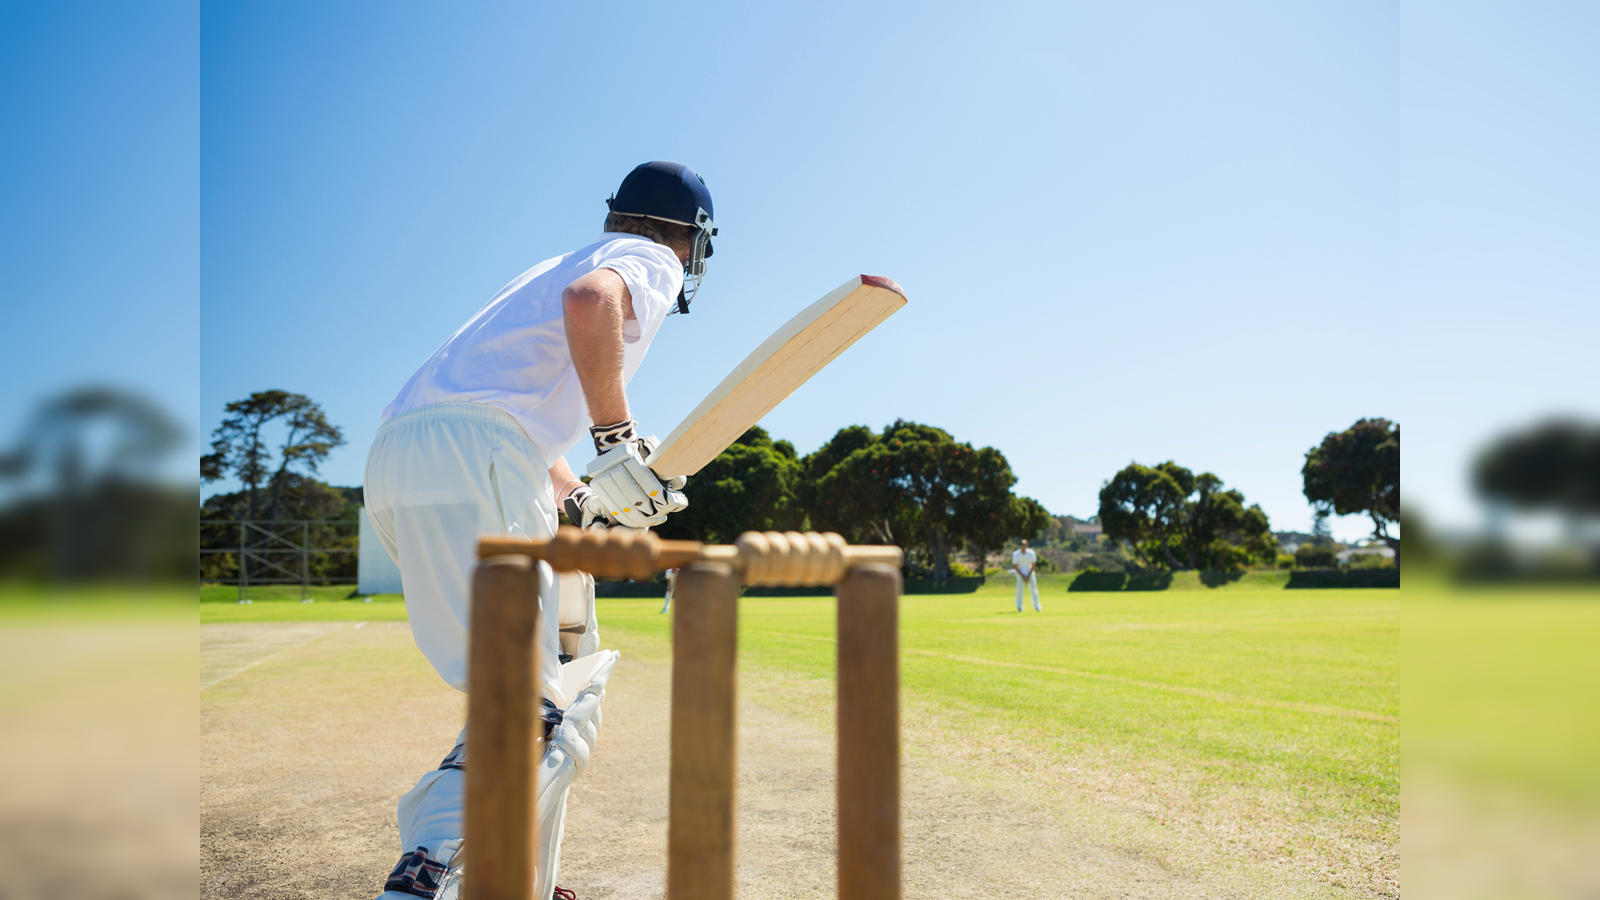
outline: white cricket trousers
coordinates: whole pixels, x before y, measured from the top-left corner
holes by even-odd
[[[416,645],[447,684],[466,692],[470,591],[478,535],[489,533],[552,537],[558,520],[547,466],[517,422],[508,413],[480,404],[451,402],[427,405],[393,419],[381,427],[367,458],[363,501],[376,533],[400,569],[408,618]],[[463,768],[465,730],[439,768],[426,774],[398,805],[402,858],[386,883],[381,900],[430,897],[460,845],[463,828]],[[559,600],[549,568],[541,565],[541,674],[546,696],[559,696]]]
[[[1019,572],[1014,572],[1016,583],[1015,600],[1018,613],[1023,611],[1024,588],[1025,584],[1031,591],[1032,602],[1034,610],[1042,612],[1039,596],[1035,570],[1031,570],[1025,579]]]

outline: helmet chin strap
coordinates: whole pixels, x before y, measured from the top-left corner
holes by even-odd
[[[680,287],[680,291],[677,297],[676,313],[685,315],[689,313],[689,303],[684,290]]]

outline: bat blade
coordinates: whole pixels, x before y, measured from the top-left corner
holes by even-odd
[[[664,477],[695,474],[782,401],[848,347],[908,302],[899,284],[887,277],[861,275],[853,278],[795,315],[752,352],[675,428],[650,457],[650,467]]]

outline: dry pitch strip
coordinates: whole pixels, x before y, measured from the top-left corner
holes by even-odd
[[[473,760],[466,770],[465,845],[473,858],[464,885],[466,900],[531,900],[537,856],[536,767],[542,751],[538,664],[538,559],[559,571],[580,570],[607,577],[645,578],[665,569],[680,568],[674,598],[667,895],[670,900],[731,900],[734,896],[736,614],[741,582],[750,585],[834,585],[837,598],[837,712],[838,896],[847,900],[888,900],[901,895],[901,865],[898,676],[899,547],[848,546],[838,534],[745,533],[731,546],[659,539],[650,532],[563,529],[552,539],[485,537],[479,543],[472,604],[468,741]]]

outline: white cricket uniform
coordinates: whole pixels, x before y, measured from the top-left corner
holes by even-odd
[[[667,612],[670,607],[673,595],[678,570],[675,568],[669,570],[665,573],[666,579],[666,589],[664,597],[664,603],[660,613],[663,614]]]
[[[601,267],[617,271],[628,288],[636,318],[624,323],[623,377],[631,379],[682,286],[682,266],[671,249],[634,235],[607,233],[590,246],[537,264],[505,287],[423,363],[385,410],[367,462],[363,500],[376,532],[400,570],[409,623],[417,646],[447,684],[466,692],[470,589],[477,535],[489,533],[553,536],[558,515],[547,467],[582,438],[591,420],[566,340],[562,292],[572,281]],[[385,885],[384,900],[431,895],[459,846],[462,829],[462,747],[459,741],[438,769],[425,776],[399,804],[402,860]],[[559,696],[559,600],[553,576],[541,562],[542,678],[547,696]]]
[[[1011,558],[1016,584],[1015,600],[1017,611],[1022,613],[1025,584],[1031,591],[1032,602],[1035,610],[1042,612],[1036,577],[1036,553],[1031,548],[1024,551],[1020,549],[1014,551]]]

